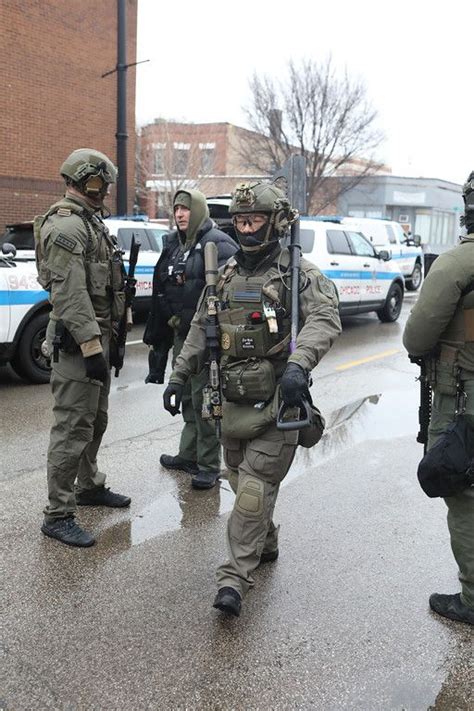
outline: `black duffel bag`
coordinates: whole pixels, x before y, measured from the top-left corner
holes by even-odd
[[[440,436],[431,449],[425,454],[418,467],[418,480],[424,492],[430,497],[449,497],[458,494],[465,489],[474,485],[474,432],[467,422],[465,416],[460,415]]]

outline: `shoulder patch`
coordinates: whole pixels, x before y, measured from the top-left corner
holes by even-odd
[[[323,294],[327,297],[332,299],[336,297],[336,292],[335,287],[332,281],[327,278],[326,276],[321,274],[317,278],[318,287]]]
[[[62,207],[58,209],[56,214],[62,217],[67,217],[71,215],[72,213],[72,211],[68,208]]]
[[[58,245],[62,247],[68,251],[73,252],[76,246],[76,241],[73,239],[61,233],[60,233],[54,238],[53,242]]]

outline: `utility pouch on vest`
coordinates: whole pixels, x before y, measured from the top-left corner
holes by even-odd
[[[112,297],[112,306],[111,310],[112,320],[120,320],[124,314],[125,306],[124,275],[122,262],[113,260],[112,263],[112,288],[113,292]]]
[[[237,403],[253,403],[266,402],[274,395],[276,387],[276,381],[274,369],[269,360],[255,358],[224,364],[221,368],[223,394],[226,400]]]
[[[443,344],[439,355],[434,362],[432,367],[432,371],[430,375],[430,381],[437,392],[447,395],[455,396],[457,392],[458,374],[458,349],[447,345]]]
[[[259,436],[272,424],[276,421],[279,404],[279,392],[276,390],[272,399],[262,408],[257,408],[251,404],[239,404],[224,401],[223,406],[222,432],[223,440],[223,446],[225,447],[225,437],[236,439],[252,439]]]
[[[236,325],[220,322],[221,340],[221,347],[223,355],[227,355],[239,358],[263,358],[267,355],[273,344],[273,341],[266,322],[256,325]]]

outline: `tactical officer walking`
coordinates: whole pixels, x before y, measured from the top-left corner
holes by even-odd
[[[278,558],[278,529],[273,522],[273,513],[280,485],[291,466],[299,439],[299,430],[277,430],[276,421],[280,401],[293,408],[302,405],[303,399],[309,399],[308,384],[309,374],[329,349],[341,328],[334,285],[312,264],[302,259],[299,298],[300,328],[295,351],[289,356],[291,296],[289,288],[289,250],[281,248],[279,241],[297,216],[282,191],[273,184],[257,182],[240,185],[235,191],[230,208],[240,248],[224,268],[217,285],[219,304],[218,316],[221,342],[221,372],[224,401],[222,423],[222,442],[231,485],[237,497],[228,522],[227,543],[229,560],[217,570],[218,592],[213,606],[228,614],[239,616],[243,597],[254,583],[252,573],[261,564]],[[203,300],[195,317],[183,348],[177,360],[164,396],[165,408],[173,414],[178,410],[186,382],[205,357],[206,341],[205,331],[206,313]]]
[[[219,265],[224,264],[238,248],[234,240],[216,227],[210,218],[205,196],[199,190],[178,190],[174,197],[173,204],[177,229],[169,234],[154,273],[152,307],[143,340],[153,347],[149,355],[150,371],[145,382],[163,383],[169,348],[173,346],[173,364],[181,350],[195,312],[198,301],[205,283],[204,262],[204,247],[209,242],[214,242],[217,247]],[[182,398],[182,412],[184,424],[177,456],[162,454],[160,458],[161,465],[169,469],[185,471],[192,475],[192,487],[200,489],[207,489],[213,487],[220,474],[220,444],[216,437],[213,425],[201,418],[202,404],[202,393],[207,381],[207,369],[196,370],[186,385]]]
[[[114,329],[124,312],[124,269],[120,251],[101,219],[103,204],[110,185],[116,182],[116,168],[106,155],[91,149],[77,149],[65,161],[59,170],[67,185],[65,197],[51,207],[45,215],[35,219],[35,241],[39,283],[49,291],[52,308],[47,333],[47,343],[52,359],[51,383],[54,400],[54,423],[52,427],[48,452],[48,488],[49,502],[44,511],[43,533],[66,544],[83,547],[94,545],[95,538],[75,522],[76,506],[128,507],[132,499],[105,489],[105,474],[99,471],[96,458],[107,423],[108,398],[110,385],[110,347]]]
[[[425,280],[419,296],[406,325],[403,338],[405,347],[411,355],[425,357],[434,396],[429,432],[428,448],[432,447],[442,433],[455,419],[460,391],[467,395],[464,413],[470,427],[474,428],[474,171],[463,188],[467,236],[462,238],[460,244],[437,258]],[[461,594],[432,594],[429,600],[430,607],[438,614],[453,620],[474,624],[474,488],[470,487],[453,496],[445,498],[448,511],[447,518],[452,550],[459,569]]]

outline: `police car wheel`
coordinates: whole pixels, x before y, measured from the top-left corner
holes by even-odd
[[[49,382],[51,369],[50,366],[50,360],[45,356],[42,346],[45,339],[49,317],[49,313],[41,313],[33,318],[27,325],[23,332],[14,358],[11,364],[16,373],[21,377],[33,383],[40,384]]]
[[[412,291],[417,291],[421,285],[422,279],[422,269],[420,263],[417,262],[414,267],[413,271],[410,277],[406,282],[406,286],[407,290]]]
[[[393,322],[397,320],[401,312],[403,301],[403,292],[401,286],[395,283],[390,288],[383,308],[377,311],[378,318],[383,322]]]

